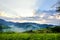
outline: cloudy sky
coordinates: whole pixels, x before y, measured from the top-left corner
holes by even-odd
[[[8,21],[19,22],[33,22],[43,24],[52,24],[56,25],[54,24],[59,25],[60,24],[59,20],[60,22],[60,14],[54,11],[56,9],[55,7],[51,7],[55,4],[56,4],[57,0],[0,0],[0,19],[4,19]],[[51,11],[52,9],[53,11]],[[50,10],[50,11],[49,12],[49,10]],[[42,12],[43,11],[45,12]]]

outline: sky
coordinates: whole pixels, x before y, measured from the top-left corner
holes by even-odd
[[[33,22],[43,24],[52,24],[56,25],[54,24],[59,25],[60,24],[59,20],[60,22],[60,14],[56,12],[55,13],[49,12],[40,12],[43,11],[55,10],[57,8],[53,7],[52,7],[55,3],[56,5],[57,0],[0,0],[0,19],[4,19],[8,21],[19,22]],[[54,12],[55,11],[53,11],[53,12]]]

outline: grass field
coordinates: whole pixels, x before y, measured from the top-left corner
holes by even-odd
[[[3,33],[1,34],[0,32],[0,40],[60,40],[60,33],[10,33],[12,34]]]

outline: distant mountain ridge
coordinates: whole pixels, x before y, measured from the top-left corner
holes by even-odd
[[[54,26],[54,25],[48,25],[48,24],[38,24],[38,23],[25,22],[25,23],[14,23],[14,22],[8,22],[2,19],[0,19],[0,24],[5,25],[10,27],[13,28],[14,27],[14,28],[23,28],[23,29],[28,31],[28,30],[38,30],[38,29],[46,28],[46,27]],[[13,26],[12,25],[13,25]],[[12,26],[12,27],[11,26]]]

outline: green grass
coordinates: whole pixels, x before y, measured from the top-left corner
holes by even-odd
[[[3,34],[0,34],[0,40],[60,40],[60,33],[13,33],[9,34],[5,33],[1,33]]]

